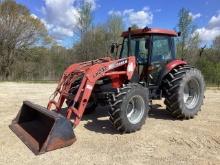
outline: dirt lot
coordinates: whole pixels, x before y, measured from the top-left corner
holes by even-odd
[[[23,164],[21,165],[30,164],[81,164],[124,164],[128,165],[133,164],[220,164],[220,91],[214,89],[206,91],[206,96],[205,103],[200,113],[195,119],[182,121],[172,119],[163,107],[152,110],[149,117],[146,122],[141,131],[131,134],[119,135],[114,129],[108,120],[106,108],[99,108],[95,114],[85,117],[79,126],[75,130],[76,135],[78,140],[75,144],[69,147],[44,154],[45,155],[36,156],[11,132],[8,126],[17,113],[21,105],[23,100],[28,99],[42,105],[46,105],[49,96],[55,88],[56,84],[36,84],[14,83],[0,83],[0,164]],[[156,102],[161,104],[163,102]]]

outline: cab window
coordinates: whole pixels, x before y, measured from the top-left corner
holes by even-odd
[[[141,37],[143,38],[132,38],[131,41],[131,50],[130,55],[135,55],[137,59],[138,63],[146,63],[147,61],[147,59],[149,52],[148,48],[147,50],[145,46],[146,41],[146,37]],[[128,49],[128,38],[125,38],[123,44],[121,52],[121,58],[126,57],[127,57]]]
[[[170,47],[170,41],[169,37],[163,36],[153,36],[153,42],[152,57],[151,61],[153,62],[166,61],[170,59],[172,59],[172,53]]]

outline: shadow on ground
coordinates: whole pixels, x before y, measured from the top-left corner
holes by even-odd
[[[98,107],[94,113],[85,115],[83,116],[82,121],[87,121],[84,125],[85,128],[91,131],[104,134],[119,134],[119,132],[114,128],[109,120],[109,115],[108,113],[109,107],[107,106],[103,107]],[[149,118],[159,119],[166,120],[176,120],[163,108],[161,108],[161,106],[157,104],[151,106],[151,110],[149,112]],[[65,116],[66,110],[67,109],[63,109],[61,112],[61,114]]]
[[[167,109],[161,108],[161,105],[157,104],[151,106],[151,110],[149,112],[149,118],[159,119],[166,120],[175,120],[168,111],[165,110]]]
[[[82,120],[87,121],[89,121],[83,126],[87,129],[91,131],[94,131],[98,133],[109,134],[119,134],[119,132],[114,128],[109,120],[108,107],[98,107],[95,113],[84,116]],[[165,109],[161,109],[161,106],[159,105],[153,105],[150,111],[149,112],[149,118],[159,119],[166,120],[175,120]]]
[[[89,114],[85,116],[84,116],[82,120],[87,121],[88,121],[84,126],[85,128],[91,131],[94,131],[98,133],[107,134],[119,134],[119,132],[114,128],[109,120],[109,115],[108,113],[109,107],[107,106],[103,107],[98,107],[95,112],[96,113]]]

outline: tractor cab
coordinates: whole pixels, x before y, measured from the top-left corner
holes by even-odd
[[[130,56],[135,56],[138,65],[137,69],[140,78],[139,81],[145,81],[154,86],[160,82],[161,73],[162,75],[165,70],[165,66],[171,61],[175,60],[175,43],[174,38],[179,35],[174,31],[170,30],[156,29],[152,29],[147,27],[143,29],[128,30],[128,31],[122,33],[123,41],[120,52],[119,58],[124,58]]]

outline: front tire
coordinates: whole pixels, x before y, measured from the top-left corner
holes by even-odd
[[[141,85],[134,83],[126,85],[124,87],[119,89],[117,93],[112,97],[111,103],[111,107],[109,111],[110,116],[110,120],[113,125],[119,132],[124,133],[129,133],[134,132],[141,129],[142,126],[145,122],[145,120],[148,114],[149,108],[148,104],[149,100],[148,96],[149,94],[148,89],[141,86]]]
[[[200,71],[199,70],[186,65],[184,66],[180,66],[177,68],[173,70],[167,75],[163,85],[163,90],[165,94],[165,102],[164,102],[167,107],[167,109],[172,115],[173,116],[177,118],[188,119],[193,118],[198,112],[200,110],[203,103],[204,94],[205,88],[205,84],[204,79]]]

